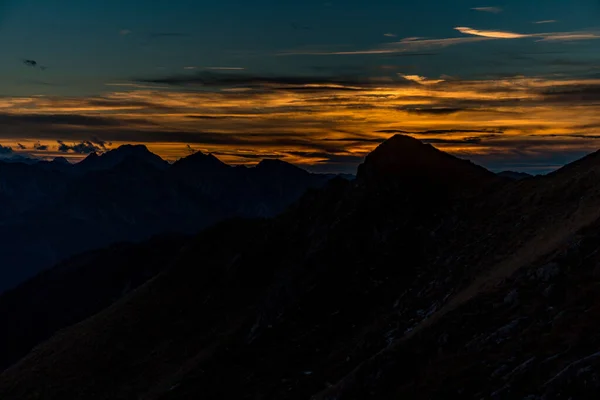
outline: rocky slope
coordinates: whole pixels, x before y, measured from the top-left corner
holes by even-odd
[[[20,285],[0,295],[0,371],[24,356],[36,345],[46,340],[59,330],[74,324],[101,311],[128,294],[166,268],[174,254],[185,244],[186,238],[178,235],[157,237],[139,244],[126,243],[116,244],[104,249],[87,252],[67,260]]]
[[[225,398],[256,399],[517,398],[543,399],[593,396],[598,390],[597,368],[599,345],[594,330],[598,305],[598,227],[600,215],[599,155],[595,153],[548,176],[517,181],[505,179],[463,160],[459,160],[408,137],[395,136],[375,150],[359,169],[355,182],[335,178],[323,190],[311,190],[281,216],[271,220],[232,220],[204,231],[170,260],[171,266],[126,297],[92,317],[55,335],[0,375],[0,397],[10,399],[166,399]]]

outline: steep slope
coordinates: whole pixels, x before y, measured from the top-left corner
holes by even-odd
[[[129,293],[167,267],[170,261],[187,240],[183,236],[161,236],[140,244],[120,244],[78,255],[37,276],[0,296],[0,370],[4,369],[25,355],[36,345],[46,340],[60,329],[67,327],[95,314]]]
[[[37,366],[30,378],[36,380],[43,396],[74,395],[62,383],[66,378],[83,398],[157,398],[169,392],[174,396],[193,397],[202,391],[209,399],[225,393],[228,397],[304,398],[325,388],[326,381],[334,382],[350,372],[353,367],[387,345],[394,336],[389,327],[410,321],[412,312],[427,305],[427,299],[409,295],[403,304],[404,314],[397,316],[393,306],[403,293],[409,293],[460,262],[460,256],[440,272],[441,236],[454,235],[460,224],[457,217],[471,208],[459,203],[460,210],[443,202],[422,202],[424,193],[418,192],[419,184],[409,186],[401,169],[393,191],[375,189],[379,183],[359,179],[353,183],[340,179],[332,181],[324,191],[309,192],[298,205],[275,221],[230,223],[207,231],[176,262],[173,268],[136,292],[134,296],[58,336],[32,353],[21,363],[4,373],[0,381],[0,394],[29,398],[36,398],[27,388],[26,372],[32,364]],[[484,183],[493,184],[497,178],[472,165],[476,179],[471,182],[460,176],[452,177],[463,182],[471,194]],[[455,276],[445,276],[438,290],[449,291],[465,277],[457,271]],[[459,172],[472,176],[462,160],[444,156],[446,166],[461,165]],[[124,344],[117,354],[105,351],[106,346],[116,342]],[[475,235],[458,235],[456,247],[460,247]],[[47,362],[61,365],[61,369],[47,370]],[[437,150],[423,146],[424,157]],[[77,349],[77,357],[71,358],[69,349]]]
[[[584,332],[572,326],[590,327],[595,324],[594,313],[576,316],[573,311],[593,307],[596,296],[597,279],[590,271],[589,266],[594,263],[598,241],[594,226],[598,226],[600,189],[596,179],[600,165],[596,152],[549,175],[513,185],[487,199],[489,211],[500,210],[495,220],[514,224],[515,241],[503,235],[499,239],[511,252],[500,251],[485,262],[490,264],[470,283],[457,288],[445,303],[435,308],[436,312],[421,318],[385,349],[364,362],[330,388],[323,390],[315,399],[354,399],[405,396],[409,398],[519,398],[546,399],[593,395],[598,389],[592,369],[596,359],[596,349]],[[504,228],[499,223],[490,234],[497,235]],[[481,214],[475,219],[483,223]],[[568,322],[561,318],[570,315]]]
[[[599,166],[594,155],[547,176],[513,182],[406,137],[394,137],[367,157],[354,182],[335,178],[322,190],[312,190],[285,213],[273,220],[234,220],[206,230],[172,260],[172,267],[99,314],[54,336],[0,376],[0,397],[12,399],[194,399],[199,398],[279,399],[452,398],[522,398],[528,395],[557,398],[568,389],[585,396],[594,393],[597,343],[593,334],[598,299],[596,270],[600,189],[595,178]]]
[[[28,397],[49,399],[61,396],[87,398],[134,398],[155,384],[145,378],[161,382],[169,375],[184,367],[186,360],[192,359],[204,349],[209,352],[208,345],[226,330],[236,327],[240,322],[230,311],[233,305],[239,306],[239,298],[232,296],[228,305],[227,296],[237,289],[241,297],[249,291],[248,286],[238,284],[234,287],[227,287],[223,271],[209,266],[226,264],[235,257],[222,249],[232,249],[231,243],[242,252],[250,251],[255,242],[252,238],[254,229],[260,226],[252,223],[240,224],[236,223],[233,231],[225,224],[209,230],[198,238],[199,253],[185,253],[177,258],[191,266],[184,273],[176,267],[169,270],[114,306],[109,308],[92,319],[78,325],[82,334],[75,340],[81,344],[81,356],[96,360],[85,368],[75,360],[65,363],[65,368],[56,369],[54,376],[47,375],[32,393],[17,387],[11,387],[3,396],[14,398]],[[51,341],[59,343],[54,356],[59,358],[68,347],[69,334],[67,330],[58,333]],[[118,351],[105,351],[112,339],[120,336]],[[91,384],[87,387],[80,386],[79,377],[74,376],[74,369],[81,367],[81,377]],[[73,388],[79,395],[62,385],[69,378],[75,378],[77,389]],[[252,307],[252,299],[247,297],[242,309]],[[38,354],[47,345],[42,345],[30,354]],[[134,376],[141,370],[148,374],[143,378]],[[140,336],[139,328],[144,329],[144,334]],[[259,282],[257,278],[246,283]],[[96,330],[99,325],[103,325],[102,329]],[[223,308],[214,307],[215,303]]]
[[[481,293],[442,318],[437,323],[398,343],[370,360],[344,379],[333,388],[323,392],[317,399],[342,398],[379,398],[400,395],[410,398],[442,399],[458,397],[463,398],[524,398],[537,399],[594,398],[600,388],[597,377],[600,344],[594,332],[596,328],[600,301],[597,248],[600,238],[597,233],[600,223],[596,222],[572,237],[570,241],[532,263],[527,264],[490,290]]]
[[[408,136],[400,135],[395,135],[381,145],[368,155],[364,163],[358,168],[357,180],[383,182],[391,179],[402,184],[418,185],[425,190],[459,190],[470,187],[475,187],[480,183],[491,179],[494,174],[484,168],[474,164],[467,160],[458,159],[431,146],[423,143]]]

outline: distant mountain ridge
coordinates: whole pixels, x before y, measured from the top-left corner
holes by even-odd
[[[19,347],[0,359],[7,366],[35,346],[34,350],[0,374],[0,397],[28,400],[63,398],[101,400],[110,398],[181,399],[213,398],[342,400],[404,398],[452,399],[511,398],[527,399],[594,398],[599,391],[597,321],[600,314],[600,259],[599,156],[595,153],[548,175],[519,180],[508,179],[407,137],[395,136],[366,157],[353,181],[335,177],[318,189],[308,190],[284,212],[271,219],[235,219],[216,224],[191,239],[158,241],[109,248],[78,256],[0,296],[0,325],[21,321],[1,336]],[[232,169],[244,171],[243,179],[253,179],[254,173],[272,179],[290,168],[273,162],[267,175],[256,169],[221,166],[200,155],[197,162],[208,162],[224,176]],[[227,198],[233,193],[206,180],[197,186],[199,192]],[[82,304],[68,302],[68,295],[94,286],[94,280],[103,281],[95,294],[79,294]],[[183,182],[193,181],[194,164],[189,159],[177,174]],[[286,184],[270,185],[271,194],[285,192]],[[34,337],[25,335],[32,325],[38,328]],[[85,319],[65,329],[65,324]]]
[[[100,155],[92,153],[83,160],[73,165],[75,171],[82,173],[94,171],[110,169],[127,160],[134,160],[151,165],[160,170],[168,169],[168,162],[164,160],[157,155],[149,151],[145,145],[123,145]]]
[[[519,180],[529,178],[533,176],[533,175],[524,172],[508,171],[502,171],[498,173],[496,175],[506,178],[514,180]]]
[[[197,153],[170,164],[151,152],[144,145],[125,145],[102,154],[92,153],[79,163],[71,164],[63,158],[26,164],[19,162],[0,162],[0,292],[25,278],[74,254],[120,241],[139,241],[161,233],[192,233],[221,220],[233,217],[271,217],[281,212],[310,188],[321,187],[332,177],[328,175],[314,174],[282,161],[275,164],[267,162],[248,168],[235,168],[223,163],[212,155]]]

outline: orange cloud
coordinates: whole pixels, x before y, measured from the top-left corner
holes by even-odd
[[[554,32],[546,33],[524,34],[504,31],[480,30],[467,27],[456,27],[455,29],[460,32],[465,34],[492,39],[510,39],[533,38],[541,38],[537,41],[573,41],[597,39],[600,39],[600,33],[598,32],[575,31],[571,32]]]
[[[445,81],[441,79],[433,80],[432,80],[422,76],[416,75],[408,75],[398,74],[401,76],[405,79],[411,81],[424,85],[432,85],[443,82]]]
[[[530,37],[531,35],[502,31],[480,30],[475,29],[467,27],[456,27],[455,29],[461,33],[490,38],[505,39],[510,39]]]
[[[409,134],[426,140],[443,149],[465,157],[496,156],[509,153],[520,146],[533,152],[593,150],[600,145],[600,79],[553,79],[526,77],[486,80],[429,79],[418,75],[403,75],[396,79],[343,82],[263,80],[248,86],[236,80],[236,86],[210,90],[162,90],[123,86],[128,89],[86,98],[44,96],[0,99],[0,125],[11,126],[4,130],[0,142],[19,151],[18,142],[30,150],[37,141],[50,149],[36,153],[40,155],[59,155],[57,140],[70,144],[97,137],[116,146],[123,143],[146,143],[150,149],[170,160],[186,155],[188,144],[204,151],[219,153],[225,161],[237,163],[255,163],[258,156],[275,157],[306,165],[325,163],[355,164],[381,141],[395,132]]]

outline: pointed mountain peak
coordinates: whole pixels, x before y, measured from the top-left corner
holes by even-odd
[[[395,135],[381,144],[371,153],[367,156],[364,163],[359,166],[357,179],[361,181],[374,181],[392,178],[423,184],[439,183],[444,186],[476,184],[483,179],[496,177],[493,173],[467,160],[457,158],[417,139],[404,135]]]
[[[263,159],[257,164],[255,168],[259,170],[264,170],[264,171],[268,170],[275,171],[300,171],[307,172],[299,167],[287,162],[283,161],[279,159]]]
[[[423,157],[436,157],[444,153],[438,150],[432,146],[410,136],[398,134],[396,134],[379,145],[367,158],[380,160],[381,161],[385,160],[390,163],[395,164],[411,164],[416,162],[420,163],[424,161]]]
[[[427,147],[433,147],[424,143],[418,139],[408,135],[402,134],[396,134],[391,137],[380,144],[377,149],[381,150],[385,148],[401,146],[405,149],[407,146],[420,147],[422,148]]]
[[[63,165],[71,165],[71,163],[64,157],[55,157],[52,161],[53,163]]]
[[[99,155],[94,152],[89,155],[81,162],[76,165],[78,169],[84,172],[95,170],[104,170],[111,169],[125,161],[132,162],[139,162],[151,165],[158,169],[164,169],[168,167],[168,163],[157,155],[149,151],[145,145],[135,145],[127,144]]]
[[[108,152],[106,154],[114,152],[128,154],[154,154],[149,151],[149,150],[146,145],[140,144],[134,144],[136,145],[128,144],[124,144],[115,149]]]
[[[94,160],[99,158],[99,155],[95,152],[93,152],[89,154],[79,163],[82,163],[88,161]]]
[[[301,180],[311,176],[311,174],[306,170],[290,163],[277,159],[263,159],[253,168],[251,168],[252,173],[267,179]]]
[[[178,168],[208,169],[211,170],[229,168],[230,166],[224,163],[212,154],[208,154],[198,151],[186,157],[180,159],[176,161],[173,165],[173,167]]]
[[[183,159],[192,160],[196,162],[208,162],[213,163],[224,164],[224,163],[211,153],[204,153],[201,151],[199,151]]]

